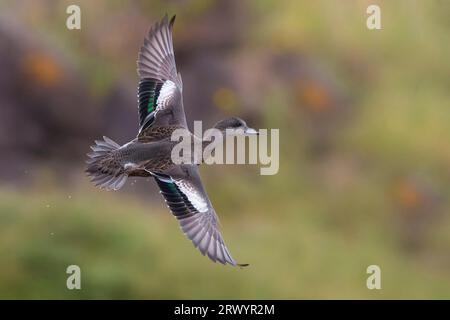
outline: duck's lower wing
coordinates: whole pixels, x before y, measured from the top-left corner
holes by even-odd
[[[155,179],[169,208],[178,221],[182,230],[203,255],[207,255],[212,261],[235,266],[246,266],[236,262],[232,257],[224,242],[222,237],[218,229],[218,218],[210,202],[201,182],[197,166],[191,165],[189,166],[179,166],[179,173],[171,175],[154,174]]]

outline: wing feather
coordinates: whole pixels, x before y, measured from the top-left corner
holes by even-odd
[[[198,172],[197,166],[193,166],[187,177],[181,178],[178,177],[174,178],[164,175],[154,174],[155,179],[169,208],[178,220],[181,228],[185,234],[192,242],[195,247],[204,255],[208,256],[212,261],[235,266],[243,266],[234,260],[228,250],[218,229],[218,218],[203,188]]]
[[[151,126],[160,124],[164,125],[177,124],[186,127],[186,122],[182,100],[182,81],[176,67],[172,38],[172,32],[175,16],[169,21],[167,14],[161,21],[154,24],[146,36],[138,54],[137,69],[140,79],[138,90],[139,120],[139,132],[138,137],[141,137],[141,133],[147,128]],[[170,90],[163,90],[164,94],[158,89],[169,88]],[[160,112],[168,109],[171,112]]]

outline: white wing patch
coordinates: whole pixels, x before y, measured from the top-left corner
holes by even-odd
[[[129,170],[127,169],[137,168],[137,164],[132,162],[126,162],[123,167],[125,168],[123,169]]]
[[[156,103],[157,105],[156,112],[163,109],[170,104],[171,101],[176,94],[177,88],[176,84],[173,82],[169,80],[168,80],[163,83],[163,84],[160,90],[158,98]]]
[[[180,191],[184,193],[193,206],[200,212],[203,213],[208,211],[208,204],[207,202],[190,183],[183,180],[175,180],[174,182],[180,190]]]

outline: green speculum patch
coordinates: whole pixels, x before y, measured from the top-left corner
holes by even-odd
[[[153,111],[154,107],[153,98],[151,97],[148,102],[147,109],[148,113],[151,113]]]
[[[177,190],[174,184],[173,183],[169,183],[167,184],[169,188],[170,189],[172,189],[170,190],[176,192]]]

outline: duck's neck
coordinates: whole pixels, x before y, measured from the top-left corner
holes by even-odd
[[[202,145],[203,149],[207,146],[211,147],[209,148],[214,148],[224,143],[225,137],[225,133],[217,130],[207,130],[205,134],[202,141]]]
[[[217,130],[208,130],[203,137],[203,140],[197,136],[193,135],[194,139],[194,144],[201,145],[201,148],[194,148],[195,152],[194,158],[197,163],[201,163],[205,161],[204,156],[204,152],[206,147],[210,152],[218,147],[222,147],[225,139],[225,133]]]

